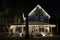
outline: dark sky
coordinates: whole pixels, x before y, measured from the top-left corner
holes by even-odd
[[[54,22],[51,23],[55,23],[55,21],[57,20],[57,14],[58,12],[57,12],[57,0],[2,0],[0,1],[0,12],[2,12],[4,8],[4,6],[3,5],[7,5],[7,7],[10,7],[10,8],[18,8],[18,9],[24,9],[24,11],[25,13],[29,13],[38,4],[42,6],[43,9],[45,9],[47,11],[47,13],[49,13],[50,16],[50,15],[52,20],[54,20]],[[55,19],[55,20],[54,19]]]
[[[52,13],[56,13],[56,8],[57,10],[56,6],[57,8],[57,4],[56,0],[4,0],[6,1],[2,0],[6,3],[4,4],[7,4],[15,7],[23,5],[23,7],[24,5],[26,9],[30,9],[31,10],[38,4],[40,4],[47,12],[51,14]],[[3,4],[0,0],[0,10],[3,8],[2,5]]]

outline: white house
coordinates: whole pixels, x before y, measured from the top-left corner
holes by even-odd
[[[41,34],[43,36],[49,35],[49,36],[53,34],[52,32],[52,28],[57,26],[55,25],[53,25],[49,23],[49,19],[52,17],[39,5],[38,5],[28,14],[29,24],[29,34],[35,36],[39,34]],[[13,33],[16,33],[16,30],[19,30],[16,28],[19,28],[20,26],[21,32],[23,35],[25,33],[25,29],[23,29],[27,26],[25,26],[26,16],[25,18],[23,13],[23,17],[24,21],[23,25],[11,25],[10,29],[13,29]],[[14,26],[16,27],[13,27]]]

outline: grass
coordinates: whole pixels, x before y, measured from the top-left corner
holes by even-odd
[[[58,35],[53,35],[55,36],[50,37],[52,36],[48,37],[49,36],[45,37],[35,38],[28,38],[30,39],[26,38],[14,37],[0,37],[0,40],[60,40],[60,36]]]

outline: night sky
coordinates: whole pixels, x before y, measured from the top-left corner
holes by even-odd
[[[56,0],[2,0],[0,1],[0,12],[3,11],[4,8],[4,5],[7,5],[7,7],[9,7],[9,8],[17,8],[17,9],[23,9],[24,11],[23,11],[24,13],[29,13],[37,4],[41,5],[42,8],[45,9],[48,14],[51,16],[51,19],[50,20],[52,19],[52,20],[54,20],[54,21],[51,21],[52,24],[56,23],[56,20],[57,20],[57,15],[58,15],[58,12],[57,12],[57,1]],[[55,20],[54,19],[55,19]]]
[[[3,4],[4,5],[7,5],[7,7],[14,8],[23,9],[24,11],[24,13],[29,13],[37,4],[41,5],[42,8],[46,10],[47,13],[51,16],[50,23],[53,24],[57,24],[57,21],[59,16],[58,15],[59,11],[56,10],[58,10],[57,5],[57,0],[1,0],[0,3],[0,12],[2,12],[4,8]],[[60,19],[60,18],[59,17],[59,19]]]

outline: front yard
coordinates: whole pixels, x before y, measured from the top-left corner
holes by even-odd
[[[48,37],[49,36],[45,37],[35,38],[30,38],[28,39],[29,38],[25,38],[15,37],[0,37],[0,40],[60,40],[60,36],[58,35],[59,36],[54,35],[56,36]]]

